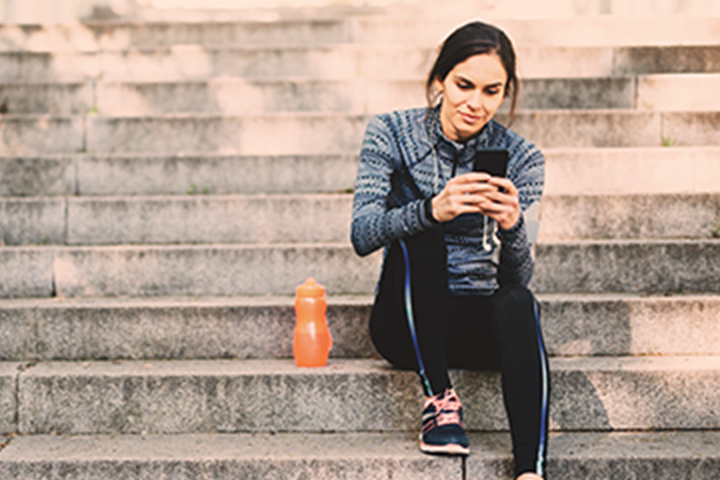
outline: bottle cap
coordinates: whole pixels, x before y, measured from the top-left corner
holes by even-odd
[[[315,282],[313,278],[308,278],[304,284],[297,287],[296,292],[298,296],[309,297],[321,297],[325,295],[325,289],[320,285]]]

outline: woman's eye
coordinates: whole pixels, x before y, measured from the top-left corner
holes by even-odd
[[[462,90],[468,90],[472,88],[472,85],[467,83],[466,83],[461,82],[457,84],[458,88],[459,88]]]
[[[493,96],[496,95],[501,91],[498,89],[492,88],[494,89],[488,89],[486,90],[486,94]]]

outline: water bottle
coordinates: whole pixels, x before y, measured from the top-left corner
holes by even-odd
[[[296,322],[294,333],[293,351],[296,365],[302,367],[321,367],[327,364],[329,352],[332,347],[332,338],[327,325],[326,314],[327,307],[325,289],[311,278],[308,278],[304,285],[297,286],[295,302]]]

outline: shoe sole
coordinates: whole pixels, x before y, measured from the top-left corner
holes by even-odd
[[[461,445],[457,444],[437,445],[432,445],[426,444],[420,441],[420,450],[425,453],[432,454],[455,455],[469,455],[470,451],[469,447],[465,447]]]

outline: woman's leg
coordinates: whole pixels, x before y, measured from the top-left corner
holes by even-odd
[[[466,456],[469,452],[469,443],[463,427],[461,402],[451,387],[447,369],[447,338],[449,313],[445,244],[441,229],[434,229],[405,239],[392,245],[386,258],[378,292],[371,316],[371,336],[378,351],[396,367],[415,370],[420,375],[426,398],[422,413],[422,427],[420,437],[420,449],[427,453],[459,454]]]
[[[539,319],[536,302],[531,292],[522,286],[508,286],[500,289],[492,296],[472,296],[450,297],[455,320],[452,324],[448,339],[449,367],[483,370],[500,370],[502,375],[503,396],[510,423],[514,451],[516,474],[531,473],[543,476],[546,449],[549,388],[547,359],[540,330]]]
[[[540,326],[539,307],[532,293],[522,286],[510,286],[499,289],[494,295],[494,326],[500,348],[500,359],[504,400],[510,424],[514,454],[516,475],[531,472],[544,477],[545,458],[546,454],[550,388],[548,363]]]
[[[371,337],[378,352],[397,368],[414,370],[420,374],[426,396],[432,396],[445,391],[450,385],[447,369],[447,320],[449,316],[446,253],[442,230],[435,228],[404,239],[402,243],[396,242],[391,246],[385,259],[377,296],[371,313],[370,324]],[[417,340],[417,351],[413,338]]]

